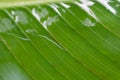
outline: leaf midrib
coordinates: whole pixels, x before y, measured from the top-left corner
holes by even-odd
[[[0,9],[3,8],[15,7],[20,6],[30,5],[39,4],[43,4],[55,2],[62,2],[65,1],[63,2],[70,1],[74,1],[72,0],[11,0],[13,1],[9,0],[0,0]]]

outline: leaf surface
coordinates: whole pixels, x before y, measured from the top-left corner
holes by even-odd
[[[8,8],[2,7],[0,10],[0,73],[0,80],[120,80],[120,24],[119,26],[120,20],[120,4],[119,0],[109,1],[110,0],[101,2],[103,0],[80,0],[82,1],[77,1],[55,2],[39,4],[23,5],[7,7]]]

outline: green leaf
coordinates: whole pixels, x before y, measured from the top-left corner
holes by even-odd
[[[2,0],[0,4],[5,3],[0,6],[0,80],[120,80],[120,24],[119,26],[120,20],[120,0],[88,0],[72,1],[72,0],[61,2],[54,2],[51,0],[48,2],[44,0],[40,1],[32,1],[26,0],[24,4],[20,4],[20,0],[16,0],[15,5],[11,2],[7,2]]]

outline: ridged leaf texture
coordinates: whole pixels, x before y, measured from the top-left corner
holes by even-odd
[[[27,5],[21,6],[4,7],[0,9],[0,80],[120,80],[120,0],[79,0],[81,1],[54,2],[50,3],[38,4]]]

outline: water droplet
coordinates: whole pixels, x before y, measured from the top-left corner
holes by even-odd
[[[94,24],[89,18],[87,18],[83,21],[81,21],[83,25],[87,27],[91,27],[95,26],[95,22]]]
[[[117,4],[114,6],[119,7],[120,7],[120,4]]]
[[[37,33],[38,32],[34,29],[29,29],[31,28],[27,29],[26,28],[26,33],[31,34],[33,35]]]
[[[27,15],[25,12],[18,10],[14,11],[12,10],[11,12],[12,16],[16,23],[28,24],[28,20]]]
[[[44,21],[43,24],[45,28],[46,30],[47,28],[47,26],[51,26],[51,25],[59,20],[59,17],[57,16],[53,16],[55,17],[48,17],[47,20]]]
[[[15,15],[15,12],[13,11],[10,12],[12,13],[10,14]]]
[[[9,18],[4,18],[0,20],[0,32],[4,33],[13,29],[15,26]]]

